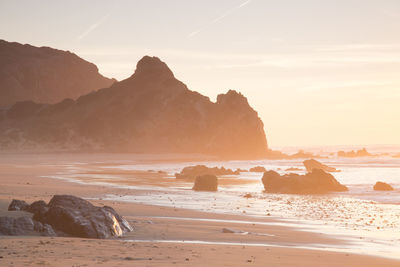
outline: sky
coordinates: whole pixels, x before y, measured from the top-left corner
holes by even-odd
[[[269,147],[296,146],[394,144],[400,144],[400,0],[341,0],[331,1],[309,0],[282,0],[278,1],[260,0],[185,0],[79,1],[75,0],[63,1],[44,0],[38,1],[0,0],[0,39],[68,50],[97,65],[103,75],[121,80],[127,78],[134,72],[137,61],[145,55],[157,56],[167,63],[177,78],[186,84],[190,89],[208,96],[214,102],[217,95],[232,89],[239,91],[247,97],[250,104],[258,113],[264,124]]]

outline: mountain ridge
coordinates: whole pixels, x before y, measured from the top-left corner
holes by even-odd
[[[100,88],[108,87],[117,80],[106,78],[100,74],[96,65],[85,60],[70,51],[65,51],[44,46],[40,47],[33,46],[29,44],[22,44],[15,42],[8,42],[4,40],[0,40],[0,107],[9,106],[19,101],[32,101],[42,103],[49,103],[54,104],[66,98],[75,98]]]
[[[138,62],[135,72],[129,78],[113,84],[108,88],[103,88],[82,96],[76,100],[68,99],[53,105],[37,104],[30,102],[18,103],[3,113],[3,118],[0,122],[0,145],[8,144],[9,148],[13,147],[22,148],[26,146],[58,148],[80,151],[85,149],[100,151],[147,153],[198,153],[236,158],[246,158],[263,157],[267,152],[268,148],[263,124],[256,111],[252,109],[243,95],[231,89],[225,94],[220,94],[215,102],[197,92],[189,90],[185,84],[175,78],[173,73],[166,64],[156,57],[145,56]]]

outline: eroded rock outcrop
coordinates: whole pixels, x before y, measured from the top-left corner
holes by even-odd
[[[194,166],[190,166],[183,168],[181,172],[180,173],[176,173],[175,176],[178,179],[185,179],[192,180],[196,178],[197,176],[206,175],[213,175],[217,176],[226,175],[239,175],[240,171],[238,170],[234,171],[230,169],[227,169],[223,167],[213,167],[211,168],[204,165],[198,165]]]
[[[197,176],[194,183],[193,190],[198,191],[217,191],[218,189],[218,178],[214,175],[200,175],[202,176]]]
[[[328,166],[318,161],[313,159],[311,159],[303,161],[303,163],[305,167],[307,172],[312,172],[313,169],[320,169],[326,172],[339,172],[341,171],[336,169],[336,168]]]
[[[378,181],[373,187],[374,190],[379,191],[391,191],[395,189],[390,185],[386,183]]]
[[[0,121],[0,148],[4,149],[35,150],[39,148],[46,151],[58,150],[79,151],[109,151],[151,153],[198,153],[229,158],[257,158],[266,156],[268,148],[263,124],[256,111],[252,109],[245,97],[236,91],[230,90],[225,94],[218,95],[216,102],[211,102],[209,98],[187,88],[185,84],[176,79],[166,64],[156,57],[145,56],[137,64],[135,73],[128,79],[115,83],[110,87],[85,95],[75,100],[71,99],[54,105],[40,105],[29,103],[18,104],[4,113],[4,117]]]
[[[274,171],[268,171],[263,174],[262,180],[266,192],[275,193],[300,194],[322,194],[331,192],[335,192],[348,191],[347,187],[339,183],[331,174],[327,173],[322,170],[318,169],[313,169],[312,172],[302,175],[297,174],[293,173],[282,175]]]

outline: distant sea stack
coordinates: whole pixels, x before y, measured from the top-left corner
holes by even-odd
[[[337,155],[339,156],[337,157],[362,157],[373,156],[373,155],[369,153],[366,149],[367,148],[365,148],[355,151],[353,150],[348,152],[342,151],[338,151]]]
[[[10,106],[19,101],[33,101],[39,103],[49,103],[54,104],[66,98],[70,98],[75,99],[83,95],[98,89],[109,87],[115,80],[104,77],[98,72],[98,68],[93,64],[82,59],[71,52],[59,50],[47,47],[37,47],[26,44],[24,45],[19,43],[0,40],[0,107]]]
[[[185,84],[177,80],[166,64],[156,57],[145,56],[137,64],[135,73],[127,79],[120,82],[116,82],[110,87],[80,97],[76,100],[68,99],[53,105],[37,104],[30,102],[19,103],[0,114],[0,145],[5,149],[25,149],[101,151],[145,153],[198,153],[233,158],[256,158],[265,156],[268,149],[263,124],[256,111],[252,109],[243,95],[230,89],[226,94],[219,94],[216,102],[212,102],[209,98],[187,88]]]

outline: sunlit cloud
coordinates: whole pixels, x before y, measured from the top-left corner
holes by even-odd
[[[233,7],[228,10],[213,20],[207,23],[200,28],[192,32],[188,35],[189,38],[193,37],[210,26],[220,21],[228,16],[237,10],[249,4],[252,0],[249,0],[245,1],[239,5]]]

